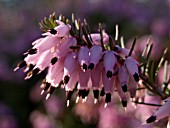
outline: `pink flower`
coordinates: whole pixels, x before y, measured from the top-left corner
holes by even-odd
[[[117,62],[117,60],[115,56],[115,53],[112,51],[106,51],[104,54],[104,60],[103,61],[106,74],[107,78],[110,78],[108,79],[112,78],[112,76],[114,72],[113,70]]]
[[[158,120],[159,120],[165,117],[169,117],[170,113],[170,108],[169,110],[170,106],[170,101],[168,98],[166,101],[165,99],[165,104],[158,109],[153,115],[146,120],[146,123],[150,123],[155,121]]]
[[[95,68],[95,67],[99,62],[99,61],[102,57],[103,54],[102,47],[98,45],[94,45],[90,48],[89,55],[89,64],[88,69],[92,69],[91,70]]]
[[[119,83],[120,81],[121,86],[123,91],[126,92],[127,91],[127,87],[129,80],[129,75],[125,66],[126,65],[121,65],[123,66],[120,66],[118,73]]]
[[[138,67],[138,63],[135,59],[131,57],[127,57],[125,61],[125,65],[127,69],[127,70],[132,77],[133,77],[136,82],[140,81],[139,80],[139,74]]]
[[[78,61],[81,66],[82,70],[85,72],[86,71],[88,67],[87,67],[89,64],[89,49],[85,46],[81,46],[78,53]]]

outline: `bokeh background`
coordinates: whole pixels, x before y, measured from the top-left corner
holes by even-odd
[[[40,87],[41,81],[44,75],[43,73],[32,79],[25,81],[24,78],[25,75],[22,69],[16,72],[12,72],[18,62],[22,60],[22,55],[27,49],[31,47],[31,42],[40,37],[42,32],[39,28],[39,21],[43,19],[46,15],[47,18],[51,13],[56,12],[57,15],[62,14],[71,19],[72,12],[77,17],[83,20],[85,18],[88,22],[92,32],[97,32],[98,28],[98,22],[102,23],[107,33],[114,36],[115,28],[115,24],[119,24],[120,31],[120,35],[124,36],[125,42],[128,44],[136,35],[138,38],[138,51],[143,48],[149,35],[152,35],[152,42],[154,45],[153,58],[159,60],[163,50],[166,46],[170,48],[170,0],[153,0],[155,1],[147,0],[0,0],[0,128],[73,128],[77,127],[84,128],[93,128],[97,127],[102,128],[123,128],[125,124],[129,128],[135,128],[140,126],[141,120],[137,119],[132,113],[128,116],[124,114],[119,114],[114,103],[109,109],[104,109],[99,105],[93,105],[91,100],[85,105],[71,103],[71,107],[67,108],[65,102],[65,95],[64,90],[57,89],[56,93],[47,101],[45,101],[45,97],[40,95]],[[170,53],[166,58],[170,59]],[[133,118],[129,118],[130,115]]]

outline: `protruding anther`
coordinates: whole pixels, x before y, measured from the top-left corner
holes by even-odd
[[[100,93],[100,96],[104,96],[105,94],[104,87],[103,87]]]
[[[22,68],[27,65],[25,61],[21,61],[23,62],[18,63],[17,67],[13,70],[16,71],[20,68]]]
[[[93,63],[90,63],[88,67],[88,69],[93,70],[95,66]]]
[[[51,60],[51,64],[54,65],[58,60],[58,58],[57,57],[53,57]]]
[[[39,73],[40,69],[39,68],[35,68],[32,72],[32,75],[37,75]]]
[[[106,103],[110,103],[111,101],[111,95],[112,94],[108,93],[106,95],[105,101]]]
[[[37,53],[37,49],[36,48],[31,48],[33,49],[30,49],[26,52],[31,55],[32,55]]]
[[[54,35],[58,33],[57,32],[55,29],[50,29],[50,33]]]
[[[146,123],[151,123],[155,121],[156,120],[156,116],[153,116],[149,117],[146,121]]]
[[[87,69],[87,65],[84,63],[82,66],[83,70],[86,71]]]
[[[67,84],[69,82],[70,78],[67,74],[64,78],[64,82],[63,80],[64,84]]]
[[[136,72],[133,76],[134,79],[137,83],[139,80],[139,76]]]
[[[127,101],[125,100],[120,101],[122,102],[123,107],[127,107]]]
[[[122,87],[123,92],[127,92],[127,85],[125,83]]]
[[[99,90],[93,90],[93,94],[95,99],[98,99],[99,97]]]
[[[106,76],[108,76],[106,77],[110,79],[110,77],[111,79],[113,74],[112,71],[107,71]]]

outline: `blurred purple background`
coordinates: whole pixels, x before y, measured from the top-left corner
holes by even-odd
[[[84,128],[96,127],[103,128],[123,128],[123,126],[118,124],[121,122],[128,124],[128,121],[123,122],[125,120],[129,120],[133,125],[128,127],[131,128],[140,126],[141,120],[133,114],[131,112],[132,119],[126,114],[118,113],[115,107],[104,109],[100,106],[90,105],[93,109],[89,110],[88,106],[73,106],[66,108],[64,91],[60,89],[56,90],[57,95],[53,95],[47,102],[44,97],[39,95],[40,93],[39,85],[41,84],[42,74],[28,81],[24,81],[24,75],[23,70],[17,71],[16,74],[13,70],[17,64],[22,58],[22,54],[29,48],[31,47],[31,42],[41,36],[41,31],[38,24],[45,16],[48,17],[51,13],[56,12],[57,15],[62,14],[69,18],[73,12],[77,18],[78,17],[83,20],[85,18],[88,22],[92,32],[97,32],[99,22],[101,22],[106,30],[110,35],[114,36],[115,24],[119,24],[120,30],[120,34],[124,36],[126,42],[128,42],[136,36],[139,38],[138,44],[148,37],[148,35],[152,35],[156,53],[162,53],[162,50],[166,47],[170,47],[170,0],[155,0],[153,1],[147,0],[72,0],[29,0],[1,0],[0,3],[0,75],[0,128],[69,128],[79,127]],[[77,112],[79,109],[84,111],[85,114]],[[98,116],[90,116],[91,112]],[[113,127],[108,127],[109,122]],[[92,120],[92,121],[84,120],[84,118]],[[108,115],[111,113],[115,113],[115,115]],[[138,50],[143,46],[139,45]],[[89,115],[85,113],[89,111]],[[81,115],[85,116],[83,119]],[[113,125],[115,121],[115,125]]]

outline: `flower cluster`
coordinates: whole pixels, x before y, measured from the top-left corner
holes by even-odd
[[[99,96],[105,96],[105,108],[110,101],[111,103],[111,96],[115,89],[118,93],[122,102],[123,107],[127,107],[127,98],[125,94],[129,89],[131,98],[134,98],[136,94],[136,89],[138,84],[139,78],[139,65],[134,55],[130,49],[123,48],[118,45],[113,45],[112,41],[112,48],[110,45],[110,38],[108,34],[101,28],[99,33],[88,33],[83,24],[78,26],[78,35],[75,34],[71,25],[65,22],[61,19],[56,19],[52,22],[56,24],[53,28],[47,29],[45,33],[42,33],[43,37],[36,40],[32,43],[32,48],[27,51],[24,55],[25,57],[23,61],[19,63],[15,70],[26,66],[25,72],[27,72],[25,79],[28,79],[35,75],[40,73],[48,67],[48,73],[43,81],[41,86],[42,90],[41,94],[47,91],[46,100],[53,93],[56,88],[60,86],[65,88],[67,101],[67,107],[72,95],[75,88],[77,88],[77,97],[76,102],[78,102],[79,98],[82,98],[82,102],[85,102],[91,88],[93,90],[94,98],[94,103],[97,103]],[[80,26],[82,27],[82,34],[80,31]]]
[[[86,102],[89,92],[92,90],[94,98],[94,104],[98,103],[100,97],[104,97],[105,101],[105,108],[111,101],[113,93],[118,93],[123,107],[127,107],[127,103],[129,99],[129,95],[133,99],[132,102],[136,103],[157,106],[161,106],[156,104],[138,102],[144,100],[144,96],[146,98],[148,91],[155,96],[157,95],[162,99],[166,99],[164,104],[150,117],[146,121],[146,123],[150,123],[165,117],[169,117],[170,99],[169,101],[170,90],[168,86],[170,82],[170,79],[168,69],[168,61],[164,59],[167,52],[166,48],[155,70],[153,62],[149,59],[153,44],[150,44],[150,38],[149,38],[146,46],[141,56],[137,59],[134,50],[136,40],[135,38],[130,49],[124,47],[123,41],[118,46],[118,25],[116,28],[115,41],[106,33],[101,24],[99,24],[99,32],[91,34],[86,20],[83,22],[72,17],[72,23],[62,15],[57,20],[54,15],[50,15],[49,19],[45,18],[40,24],[40,28],[45,31],[42,35],[42,37],[32,42],[32,48],[23,54],[24,56],[24,60],[18,64],[18,66],[13,70],[15,71],[26,66],[24,72],[28,73],[24,79],[28,79],[38,74],[47,69],[47,74],[40,87],[42,90],[41,95],[46,94],[46,98],[47,100],[57,87],[64,88],[66,92],[67,106],[69,106],[70,101],[74,92],[76,92],[76,103],[80,101]],[[160,82],[162,85],[158,86],[156,81],[159,81],[158,72],[161,67],[164,61],[164,80]]]

